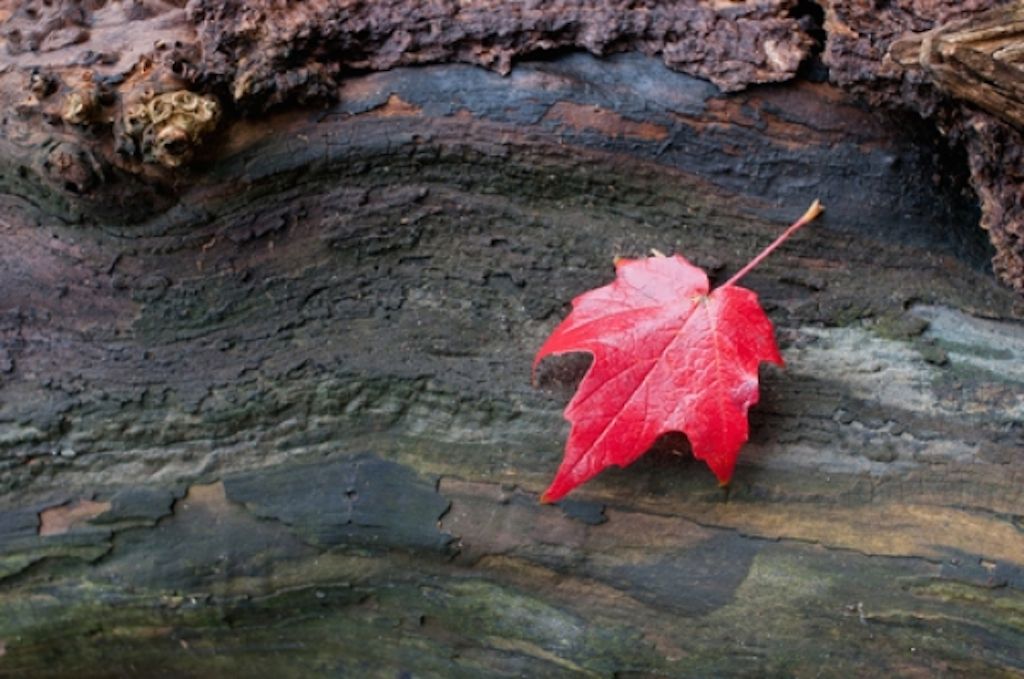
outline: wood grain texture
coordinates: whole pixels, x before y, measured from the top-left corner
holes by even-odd
[[[1024,9],[1015,3],[969,19],[942,24],[932,30],[910,36],[893,44],[889,51],[891,58],[903,68],[925,71],[936,86],[958,98],[965,100],[1019,128],[1024,128],[1024,116],[1020,113],[1024,98]]]
[[[126,225],[83,214],[72,220],[27,184],[7,184],[0,205],[0,676],[613,676],[1018,676],[1024,672],[1024,334],[1020,299],[985,271],[989,246],[973,227],[978,213],[953,162],[934,157],[923,125],[866,111],[827,84],[786,85],[728,95],[645,56],[568,56],[520,65],[507,76],[451,64],[362,75],[346,81],[337,104],[237,122],[224,132],[162,208]],[[829,210],[747,278],[775,321],[788,368],[763,372],[763,397],[729,493],[671,436],[630,469],[609,471],[555,507],[535,502],[557,467],[566,426],[559,415],[581,367],[573,360],[546,364],[538,390],[528,383],[532,354],[577,293],[611,279],[613,256],[680,250],[723,282],[817,196]]]

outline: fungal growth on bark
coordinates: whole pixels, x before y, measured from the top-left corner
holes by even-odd
[[[119,123],[118,150],[125,155],[141,157],[145,161],[158,163],[168,168],[176,168],[190,159],[195,150],[216,127],[220,117],[220,105],[214,97],[201,95],[184,89],[159,94],[128,105],[124,108]]]
[[[98,94],[94,87],[83,87],[82,89],[70,92],[64,99],[61,116],[64,121],[72,125],[83,125],[93,120],[99,109]]]

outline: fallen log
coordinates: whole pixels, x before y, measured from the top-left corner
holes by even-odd
[[[520,61],[506,74],[412,56],[386,72],[343,73],[331,98],[234,99],[203,66],[195,92],[219,101],[218,124],[160,152],[118,151],[119,139],[151,140],[99,119],[82,126],[46,115],[81,112],[56,91],[5,127],[0,153],[0,676],[358,675],[395,676],[1011,675],[1024,671],[1024,500],[1024,305],[990,270],[993,247],[981,229],[968,148],[947,146],[930,123],[813,77],[727,92],[712,83],[665,66],[663,53],[630,45],[603,59],[570,51]],[[582,365],[569,359],[546,366],[539,390],[530,384],[531,356],[578,292],[611,280],[613,257],[679,251],[723,282],[817,197],[828,210],[748,277],[776,325],[787,368],[762,370],[763,393],[732,486],[724,492],[678,436],[665,438],[635,466],[606,472],[554,507],[536,503],[560,459],[566,426],[559,415]],[[136,20],[153,31],[183,26],[170,10]],[[4,87],[42,52],[26,48],[0,77]]]

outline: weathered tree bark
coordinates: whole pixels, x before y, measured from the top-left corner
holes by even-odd
[[[80,7],[37,36],[26,29],[32,2],[0,11],[9,59],[0,70],[0,98],[30,97],[0,128],[0,676],[818,676],[1021,675],[1024,665],[1024,301],[992,274],[994,246],[977,226],[981,209],[1015,214],[1006,177],[978,149],[1022,155],[1012,123],[970,110],[925,82],[910,97],[902,79],[927,79],[921,71],[867,73],[873,57],[845,30],[823,55],[842,87],[814,78],[814,12],[782,2],[677,5],[668,19],[610,3],[601,16],[567,3],[549,13],[506,3],[457,16],[448,5],[383,3],[390,25],[367,7],[258,10],[221,3]],[[678,250],[722,282],[817,197],[829,211],[747,278],[775,321],[788,368],[762,371],[763,391],[732,487],[726,493],[676,436],[630,468],[606,472],[555,507],[536,503],[559,461],[566,427],[559,414],[582,364],[553,361],[530,386],[530,358],[575,294],[611,279],[613,256]],[[952,125],[953,147],[916,114],[886,108],[899,100]],[[565,51],[509,66],[511,58],[557,47],[619,53],[603,58]],[[834,2],[826,6],[825,30],[863,15]],[[885,51],[906,29],[890,18],[870,45]],[[960,11],[912,26],[921,32],[971,14],[966,2]],[[111,42],[126,23],[137,28],[121,48]],[[687,62],[698,27],[707,51]],[[965,128],[972,115],[999,130]]]

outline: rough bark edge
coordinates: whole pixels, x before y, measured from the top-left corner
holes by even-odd
[[[1024,293],[1024,251],[1014,169],[998,173],[991,150],[1013,144],[1018,135],[994,122],[981,124],[971,108],[947,97],[933,71],[911,67],[892,54],[902,39],[960,24],[1009,3],[984,0],[897,0],[880,8],[851,0],[816,3],[791,0],[755,0],[724,5],[697,0],[649,7],[626,0],[598,3],[564,0],[538,7],[526,2],[313,2],[282,7],[270,1],[200,0],[183,8],[176,3],[153,2],[128,6],[76,2],[53,5],[37,2],[0,4],[0,43],[11,59],[0,72],[0,102],[17,112],[0,125],[0,154],[9,160],[0,190],[33,195],[57,214],[136,217],[173,204],[172,186],[189,178],[179,167],[201,154],[225,108],[224,120],[333,96],[347,73],[419,64],[459,60],[507,73],[516,57],[562,49],[581,49],[600,55],[629,49],[661,57],[670,68],[708,79],[724,91],[791,79],[815,50],[815,15],[824,13],[824,62],[833,81],[880,106],[908,107],[924,116],[948,120],[952,139],[966,139],[972,182],[982,204],[982,222],[998,252],[993,265],[1004,282]],[[134,53],[104,51],[112,25],[139,31]],[[158,122],[152,112],[156,103],[192,98],[211,111],[200,121],[192,110],[174,109]],[[998,138],[981,140],[982,130],[991,130]]]

